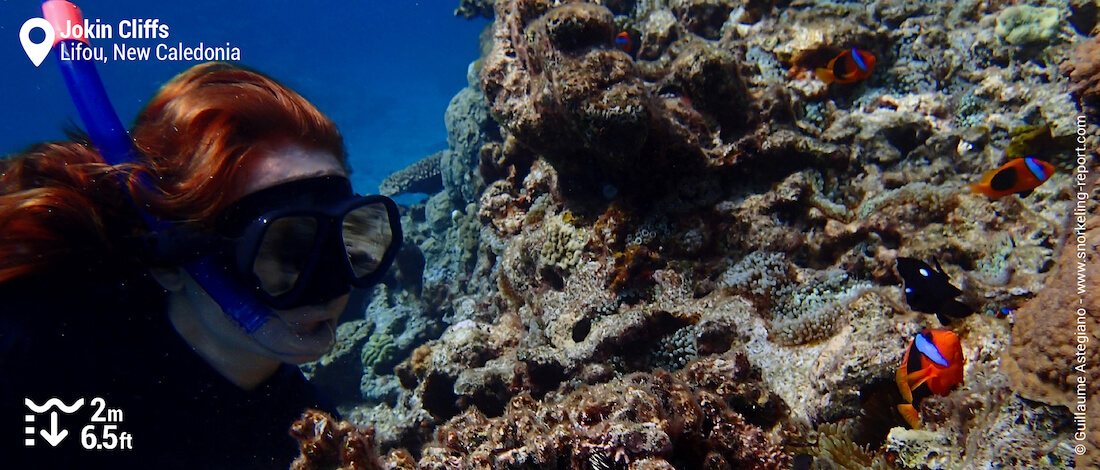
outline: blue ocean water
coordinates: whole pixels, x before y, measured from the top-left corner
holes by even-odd
[[[119,45],[155,47],[195,46],[236,47],[241,51],[240,63],[269,74],[308,98],[339,125],[351,156],[355,189],[370,194],[388,174],[447,146],[443,115],[450,98],[465,85],[468,64],[477,58],[478,35],[489,22],[483,19],[470,21],[453,15],[457,0],[378,1],[313,4],[283,0],[263,2],[225,2],[209,0],[178,2],[142,2],[130,0],[109,2],[77,1],[88,21],[112,25],[112,37],[93,40],[93,45],[102,45],[109,57]],[[19,39],[20,28],[27,19],[41,16],[39,1],[0,1],[0,62],[5,66],[0,88],[0,107],[7,116],[0,121],[0,154],[8,155],[39,141],[64,139],[63,129],[71,122],[82,126],[59,74],[53,53],[38,68],[27,58]],[[123,123],[129,126],[145,101],[170,77],[201,61],[167,61],[151,56],[147,61],[109,59],[96,65]],[[168,38],[123,39],[118,23],[135,19],[168,25]]]

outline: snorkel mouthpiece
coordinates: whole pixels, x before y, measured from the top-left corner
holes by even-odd
[[[67,30],[66,24],[83,24],[83,17],[79,8],[67,0],[49,0],[42,3],[43,17],[53,26],[55,34],[54,52],[64,80],[90,139],[108,165],[117,165],[133,162],[137,160],[132,140],[123,126],[108,97],[103,84],[92,61],[71,57],[63,59],[60,48],[71,48],[79,42],[88,42],[85,38],[62,39],[59,32]],[[185,264],[184,268],[223,310],[231,318],[248,334],[257,333],[270,319],[272,314],[269,308],[232,281],[224,271],[207,257],[198,261]],[[166,230],[171,225],[147,213],[134,204],[149,229],[153,231]],[[153,186],[146,176],[141,183],[148,186]]]
[[[266,305],[261,304],[241,288],[238,283],[230,281],[223,267],[216,263],[212,256],[206,256],[196,261],[185,264],[185,268],[202,288],[215,300],[225,313],[237,323],[245,332],[252,334],[259,330],[270,318],[269,310]]]

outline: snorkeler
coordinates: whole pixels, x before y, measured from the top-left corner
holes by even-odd
[[[396,204],[383,196],[355,196],[348,179],[343,141],[334,124],[301,96],[262,74],[233,65],[214,63],[196,66],[167,82],[140,113],[131,134],[136,152],[132,161],[110,164],[89,142],[40,143],[22,154],[0,161],[0,307],[0,391],[6,455],[42,468],[257,468],[287,468],[299,451],[286,431],[307,406],[334,412],[294,365],[315,360],[333,348],[336,323],[352,287],[370,287],[386,272],[402,239]],[[67,406],[83,398],[84,408],[52,421],[49,412],[33,414],[23,402],[46,403],[55,397]],[[106,424],[92,420],[94,397],[119,414]],[[129,449],[85,446],[125,432]],[[60,427],[69,433],[55,446],[44,437]],[[92,442],[81,431],[91,425]]]

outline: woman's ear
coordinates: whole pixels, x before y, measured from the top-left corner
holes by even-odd
[[[153,278],[164,288],[170,292],[178,292],[184,289],[184,272],[182,268],[178,267],[150,267],[149,271]]]

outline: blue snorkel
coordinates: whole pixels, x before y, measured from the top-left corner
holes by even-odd
[[[114,166],[137,161],[137,154],[132,141],[110,102],[103,84],[92,61],[62,57],[61,48],[71,50],[80,42],[87,44],[86,38],[72,39],[62,39],[57,31],[65,31],[66,22],[73,24],[83,24],[83,17],[77,6],[65,0],[47,0],[42,3],[43,17],[53,25],[55,34],[54,52],[57,56],[57,62],[73,101],[84,124],[89,137],[107,164]],[[249,334],[255,333],[265,325],[272,315],[271,310],[243,287],[232,279],[226,269],[214,261],[212,256],[206,256],[196,261],[185,263],[183,267],[233,321]],[[154,232],[167,230],[172,225],[147,213],[135,204],[135,208],[141,215],[149,229]],[[153,183],[144,178],[142,184],[151,187]]]

